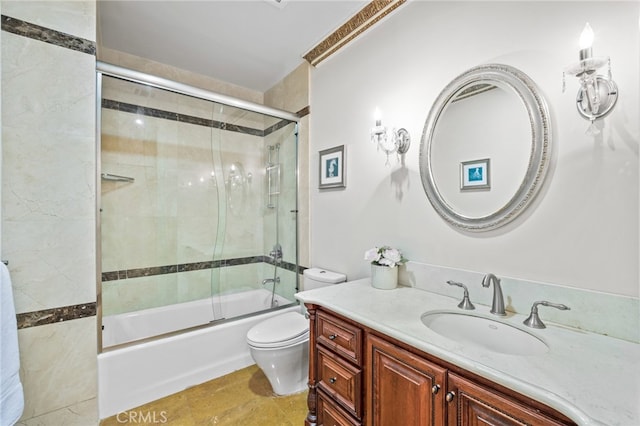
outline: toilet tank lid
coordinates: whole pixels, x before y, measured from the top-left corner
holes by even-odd
[[[322,282],[333,283],[340,283],[346,281],[346,275],[339,273],[334,272],[319,268],[309,268],[304,270],[303,274],[311,279]]]

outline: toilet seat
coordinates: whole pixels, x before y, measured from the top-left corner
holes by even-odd
[[[267,319],[263,322],[252,327],[247,334],[247,341],[249,345],[258,348],[281,348],[287,346],[294,345],[309,339],[309,324],[302,314],[295,312],[290,312]]]

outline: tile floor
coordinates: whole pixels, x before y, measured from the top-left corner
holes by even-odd
[[[303,425],[307,412],[307,391],[284,397],[275,396],[267,379],[257,365],[246,368],[128,411],[101,421],[99,426],[142,425],[154,425],[163,424],[179,426],[203,426],[207,425],[226,426],[276,426]]]

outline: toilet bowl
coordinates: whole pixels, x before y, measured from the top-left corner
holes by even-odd
[[[288,312],[270,318],[252,327],[247,334],[247,340],[252,358],[263,372],[269,381],[276,395],[287,395],[300,392],[307,389],[308,378],[309,334],[309,323],[302,313],[296,312]],[[347,276],[316,268],[311,268],[304,271],[304,278],[303,285],[305,290],[323,287],[345,281]]]
[[[309,326],[308,322],[302,314],[297,312],[290,312],[270,318],[251,328],[246,336],[252,358],[263,372],[269,381],[276,395],[287,395],[303,391],[307,388],[308,376],[308,370]]]

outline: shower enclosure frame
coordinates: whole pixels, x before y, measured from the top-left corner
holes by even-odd
[[[96,61],[96,147],[96,218],[96,269],[97,331],[97,349],[100,354],[104,350],[102,342],[102,271],[101,204],[102,172],[101,159],[102,133],[101,113],[102,105],[102,76],[108,76],[176,93],[265,115],[286,120],[295,123],[295,147],[296,157],[298,153],[298,134],[301,117],[297,114],[206,90],[171,80],[137,71],[100,61]],[[295,209],[291,211],[298,217],[299,201],[299,162],[296,160],[295,175]],[[294,231],[296,240],[295,249],[296,269],[299,269],[299,249],[297,244],[299,233],[299,224],[297,219]],[[295,270],[296,288],[299,288],[299,272]],[[203,328],[215,326],[215,322],[199,326],[193,328]],[[167,335],[159,335],[146,340],[153,340],[163,338]],[[170,335],[182,333],[186,330],[181,330],[168,334]],[[136,345],[135,341],[121,346]]]

